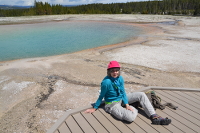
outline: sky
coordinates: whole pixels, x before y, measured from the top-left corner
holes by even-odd
[[[99,3],[105,3],[103,4],[110,3],[124,3],[128,2],[143,1],[148,1],[146,0],[36,0],[36,1],[40,2],[38,1],[43,2],[47,2],[51,4],[55,4],[68,5],[77,5],[84,4]],[[25,6],[33,6],[34,4],[34,0],[0,0],[0,5],[10,5]]]

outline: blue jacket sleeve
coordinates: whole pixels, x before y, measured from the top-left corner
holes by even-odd
[[[99,97],[96,102],[93,108],[98,109],[98,107],[99,107],[101,103],[103,98],[104,98],[107,91],[107,87],[108,89],[107,85],[107,83],[106,85],[103,81],[101,84],[101,91]]]

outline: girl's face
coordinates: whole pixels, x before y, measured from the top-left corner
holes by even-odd
[[[116,78],[119,76],[119,70],[121,69],[117,68],[113,68],[109,71],[111,72],[111,77]]]

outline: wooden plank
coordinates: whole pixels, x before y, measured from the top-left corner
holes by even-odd
[[[196,108],[192,106],[187,104],[187,105],[186,107],[186,103],[183,101],[179,99],[174,96],[172,96],[168,93],[166,92],[168,91],[164,91],[156,90],[156,93],[160,93],[157,95],[162,95],[161,99],[164,97],[170,99],[165,101],[170,102],[174,104],[175,106],[177,102],[177,106],[180,107],[178,106],[183,106],[188,109],[194,112],[199,115],[200,115],[200,113],[199,109]]]
[[[194,124],[200,127],[200,119],[199,121],[200,117],[199,118],[198,120],[197,117],[194,116],[193,118],[187,111],[187,113],[183,111],[184,109],[183,110],[180,106],[178,110],[171,110],[174,112],[179,115],[184,116],[184,118],[188,118],[186,119],[188,120]],[[164,101],[164,100],[163,99],[163,101]]]
[[[173,92],[175,91],[166,91],[164,92],[169,93],[167,94],[173,96],[171,97],[176,97],[177,99],[183,101],[186,105],[186,103],[191,106],[193,106],[193,108],[197,108],[199,110],[200,109],[199,105],[193,102],[192,102],[189,100],[181,96],[176,94],[176,93]]]
[[[162,101],[162,105],[163,104],[167,102],[172,103],[176,106],[178,106],[178,110],[180,110],[186,113],[192,117],[198,119],[196,120],[200,120],[200,114],[198,114],[190,109],[190,108],[185,107],[185,105],[183,106],[178,102],[180,101],[173,101],[164,95],[160,93],[158,92],[160,91],[156,91],[156,95],[157,94],[161,97]]]
[[[194,93],[195,95],[200,96],[200,93]]]
[[[59,132],[60,133],[71,133],[71,132],[67,126],[65,122],[58,128]]]
[[[200,116],[198,120],[197,118],[197,114],[195,113],[194,112],[194,116],[191,116],[190,112],[192,112],[190,109],[189,112],[186,112],[185,109],[182,109],[183,106],[180,106],[182,107],[178,107],[180,108],[176,110],[171,110],[174,112],[179,115],[186,117],[189,121],[200,127]],[[166,97],[161,97],[162,99],[162,103],[163,103],[167,102],[165,98]]]
[[[93,129],[83,116],[79,113],[75,114],[74,113],[73,117],[78,124],[81,128],[83,131],[83,132],[88,133],[95,133],[94,129]]]
[[[188,119],[190,118],[185,118],[184,114],[183,114],[179,112],[176,113],[176,111],[168,109],[169,108],[166,108],[162,111],[166,113],[166,111],[168,115],[169,115],[178,121],[183,124],[187,127],[191,129],[193,131],[200,131],[200,127],[195,124]],[[156,93],[159,93],[160,97],[162,93],[162,98],[164,97],[163,95],[164,93],[169,94],[165,92],[167,91],[156,91]],[[185,106],[189,106],[186,102],[185,105]],[[165,95],[168,97],[169,99],[169,95]],[[174,98],[173,96],[172,98]]]
[[[180,114],[176,113],[171,110],[167,108],[164,110],[162,111],[166,113],[169,115],[173,118],[175,119],[189,128],[194,131],[199,132],[200,131],[200,127],[196,125],[190,121],[189,122],[188,118],[186,118]]]
[[[93,113],[93,114],[96,119],[98,119],[99,122],[106,128],[108,132],[113,133],[120,133],[120,132],[107,118],[98,110]]]
[[[134,133],[146,133],[145,129],[144,131],[143,128],[145,127],[142,128],[141,126],[143,125],[138,125],[137,122],[134,121],[134,122],[126,124]],[[134,119],[137,120],[137,119],[138,118]]]
[[[81,112],[81,113],[83,116],[88,122],[89,124],[90,122],[90,124],[94,129],[96,132],[101,133],[108,133],[108,132],[99,122],[92,114],[88,114],[88,113]]]
[[[196,95],[198,92],[183,92],[188,95],[189,95],[194,98],[198,100],[199,102],[200,100],[200,96]],[[200,93],[199,92],[199,94],[200,94]]]
[[[135,120],[135,124],[136,122],[138,126],[139,125],[145,132],[154,133],[159,132],[157,131],[153,128],[152,127],[148,122],[144,121],[139,117],[138,116]]]
[[[87,109],[92,107],[90,104],[89,106],[81,107],[76,109],[70,110],[65,112],[63,116],[59,118],[55,124],[46,132],[48,133],[52,133],[56,131],[59,126],[61,126],[61,125],[69,116],[74,114],[78,112],[80,112]]]
[[[197,121],[200,121],[200,107],[196,105],[198,104],[199,106],[200,96],[200,89],[196,89],[184,88],[186,89],[180,88],[158,87],[154,87],[155,91],[157,91],[157,89],[170,90],[168,89],[179,91],[175,96],[165,92],[161,95],[162,100],[166,99],[166,102],[171,102],[176,105],[178,106],[180,111],[174,111],[168,108],[163,111],[157,110],[155,111],[161,116],[165,117],[165,115],[170,116],[168,117],[172,119],[172,124],[168,125],[169,126],[164,126],[166,129],[172,132],[198,132],[196,128],[192,129],[194,125],[195,126],[199,125]],[[69,116],[71,115],[89,108],[90,107],[84,107],[84,109],[77,109],[66,112],[64,116],[59,119],[47,132],[48,133],[54,133],[52,132],[58,133],[57,128],[62,129],[63,127],[61,126],[67,126],[64,128],[69,127],[69,126],[72,122],[71,123],[71,119]],[[153,127],[148,123],[150,120],[144,118],[144,120],[142,117],[138,116],[135,121],[129,124],[125,123],[124,123],[128,128],[134,132],[145,132],[143,131],[149,132],[151,132],[146,129],[144,122],[152,128],[156,128],[154,127]],[[102,121],[98,120],[97,121],[95,114],[98,112],[95,112],[93,116],[93,114],[87,114],[81,113],[82,115],[95,130],[96,132],[100,132],[105,133],[109,131],[106,131],[111,129],[105,129],[106,126],[104,125]],[[184,123],[180,123],[183,121],[187,121],[188,120],[189,121],[191,125],[185,125],[188,123],[182,122]],[[68,124],[64,125],[62,125],[65,120],[66,120],[66,122],[70,121],[69,125]],[[116,124],[110,119],[111,118],[107,119],[112,124]],[[188,101],[195,103],[196,104],[191,104],[193,105],[188,104]],[[176,118],[176,116],[182,117],[182,119]],[[147,87],[147,89],[152,89],[152,87]],[[82,129],[77,125],[79,129],[75,129],[77,130]],[[177,99],[177,95],[178,93],[179,97]],[[80,131],[73,131],[76,132],[82,132]],[[142,90],[146,91],[145,88]],[[70,128],[73,127],[74,126],[70,126]],[[100,113],[102,113],[101,111],[100,109]],[[144,125],[142,125],[141,123],[143,123]],[[105,114],[102,115],[106,116]],[[184,94],[181,93],[183,92]]]
[[[110,120],[109,121],[115,125],[115,127],[117,127],[121,132],[126,133],[131,133],[134,132],[130,130],[129,127],[126,126],[122,121],[118,120],[117,120],[114,118],[109,114],[104,111],[106,110],[100,109],[98,110],[104,115],[105,115],[106,118]]]
[[[170,126],[171,124],[175,126],[184,132],[189,133],[194,133],[195,131],[190,128],[186,125],[181,122],[185,120],[181,119],[179,119],[176,115],[170,112],[167,111],[169,110],[165,109],[166,110],[168,110],[164,112],[165,111],[161,111],[164,113],[168,116],[170,116],[167,118],[172,119],[172,124],[171,122]],[[162,117],[166,116],[161,114],[163,113],[160,113],[157,109],[157,113],[160,115],[162,115]]]
[[[173,92],[183,97],[189,101],[187,102],[193,102],[197,104],[199,107],[200,105],[200,101],[193,97],[179,91],[175,91]]]
[[[139,112],[138,117],[144,121],[150,126],[154,129],[159,132],[169,133],[170,131],[163,126],[159,125],[155,125],[151,124],[151,120],[148,118],[144,116],[146,116],[143,110],[139,109]]]
[[[180,123],[175,119],[169,117],[167,113],[165,113],[162,111],[158,109],[156,111],[157,114],[165,118],[167,117],[172,120],[171,124],[170,124],[164,127],[166,128],[172,132],[175,133],[186,132],[184,131],[185,127],[187,130],[188,128],[184,126],[184,125]]]
[[[80,128],[76,122],[72,117],[73,116],[69,116],[67,120],[66,119],[66,124],[67,124],[72,133],[83,133],[82,129]]]
[[[193,109],[196,113],[200,114],[200,109],[199,105],[193,102],[191,102],[187,99],[178,95],[177,95],[171,91],[165,91],[169,97],[170,94],[171,98],[176,98],[176,100],[178,100],[183,103],[184,103],[185,106],[187,103],[187,107],[191,109],[192,111]]]

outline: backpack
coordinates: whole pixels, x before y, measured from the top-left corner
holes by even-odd
[[[175,110],[179,107],[175,106],[171,103],[169,103],[161,104],[161,98],[160,97],[156,95],[154,91],[148,91],[144,93],[147,95],[147,96],[149,100],[154,108],[155,110],[157,108],[162,110],[165,109],[166,105],[167,106]]]

